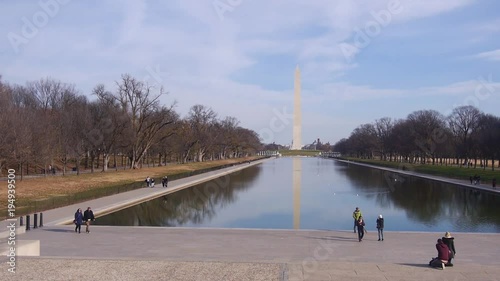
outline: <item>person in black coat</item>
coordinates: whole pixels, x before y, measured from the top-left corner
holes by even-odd
[[[365,224],[365,223],[362,216],[360,216],[357,222],[358,237],[359,241],[360,242],[361,242],[364,236],[365,228],[364,230]]]
[[[95,218],[93,212],[89,206],[88,209],[84,212],[83,219],[85,221],[86,225],[86,233],[90,233],[89,229],[90,223],[91,221],[95,221]]]
[[[447,245],[450,251],[448,262],[446,265],[447,266],[453,266],[453,264],[451,262],[453,258],[454,258],[456,254],[456,250],[454,244],[454,236],[453,238],[450,232],[446,232],[444,237],[442,237],[442,239],[443,243]]]
[[[384,219],[382,215],[380,214],[376,221],[376,225],[378,232],[378,241],[384,241],[383,233],[384,223]]]
[[[83,222],[83,215],[81,210],[79,207],[76,212],[74,216],[74,222],[76,226],[75,227],[75,232],[76,232],[80,233],[81,229],[81,226]]]

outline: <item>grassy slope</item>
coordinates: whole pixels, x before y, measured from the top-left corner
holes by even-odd
[[[102,197],[114,193],[130,190],[142,184],[147,176],[154,177],[157,183],[161,183],[161,178],[165,175],[171,176],[189,172],[221,166],[260,158],[258,157],[251,157],[247,158],[229,159],[224,160],[183,164],[175,164],[158,167],[153,167],[131,170],[110,170],[106,173],[98,172],[78,175],[52,176],[25,179],[21,181],[16,180],[15,194],[16,196],[16,215],[22,215],[30,212],[72,204],[76,201],[81,201],[86,199]],[[6,217],[7,201],[7,181],[0,186],[0,193],[4,195],[0,203],[0,218]],[[123,188],[119,191],[116,191],[116,187],[129,186],[129,188]],[[38,207],[35,211],[32,205],[38,203]]]
[[[388,167],[398,169],[403,169],[403,165],[408,170],[426,174],[434,175],[452,178],[465,180],[469,180],[469,177],[476,175],[480,176],[483,183],[490,183],[493,178],[497,178],[497,184],[500,179],[500,169],[496,168],[495,167],[496,171],[491,171],[491,167],[487,167],[486,169],[480,168],[470,168],[454,166],[450,166],[426,164],[414,164],[391,162],[387,161],[366,159],[350,158],[343,158],[347,160],[370,164],[380,166]]]
[[[321,151],[315,150],[279,150],[279,153],[283,156],[316,156]]]

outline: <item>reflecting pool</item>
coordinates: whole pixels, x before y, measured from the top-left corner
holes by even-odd
[[[385,231],[500,232],[500,196],[476,191],[452,185],[417,178],[402,176],[388,172],[344,163],[329,159],[306,157],[285,157],[269,160],[236,173],[113,213],[96,220],[96,224],[105,225],[209,227],[236,228],[313,229],[353,229],[352,213],[357,206],[361,209],[368,230],[375,230],[375,220],[380,213],[385,217]]]

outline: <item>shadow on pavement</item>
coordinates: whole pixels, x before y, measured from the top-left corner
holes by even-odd
[[[353,242],[358,242],[358,238],[357,237],[353,238],[344,237],[340,236],[335,236],[319,237],[303,236],[303,237],[312,239],[325,240],[334,240],[338,241]]]
[[[423,264],[417,263],[419,264],[407,263],[397,263],[398,265],[402,265],[415,267],[426,268],[433,268],[431,267],[427,264]]]
[[[44,231],[58,232],[62,232],[62,233],[66,232],[70,233],[71,232],[75,232],[74,229],[52,229],[48,228],[50,229],[41,229]]]

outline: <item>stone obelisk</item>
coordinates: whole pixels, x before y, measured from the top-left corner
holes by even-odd
[[[302,148],[301,139],[301,121],[302,123],[301,114],[301,99],[300,92],[301,94],[301,89],[300,70],[298,64],[295,70],[294,89],[294,112],[293,133],[293,137],[292,150],[299,150]]]

